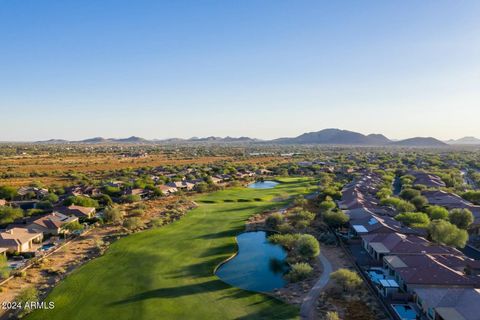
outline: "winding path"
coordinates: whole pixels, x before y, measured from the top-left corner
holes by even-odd
[[[313,319],[313,311],[315,307],[317,301],[323,289],[326,285],[330,279],[330,275],[332,272],[332,267],[328,259],[321,253],[318,257],[323,267],[323,272],[319,279],[308,293],[304,299],[301,306],[300,312],[300,316],[302,320],[309,320]]]

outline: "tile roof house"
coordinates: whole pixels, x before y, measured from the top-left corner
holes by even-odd
[[[172,187],[167,185],[159,185],[158,187],[162,194],[167,195],[169,195],[178,192],[178,189],[176,187]]]
[[[415,288],[416,303],[427,317],[428,319],[435,320],[439,319],[448,320],[478,320],[480,317],[479,313],[480,299],[480,289],[468,288]]]
[[[178,181],[174,182],[171,182],[166,184],[167,186],[172,187],[179,189],[181,189],[192,190],[195,186],[195,184],[189,182],[183,181]]]
[[[396,232],[391,232],[389,233],[381,233],[365,234],[361,236],[363,248],[376,260],[382,260],[384,256],[390,255],[417,254],[444,255],[449,255],[464,256],[461,252],[456,249],[450,247],[434,244],[422,237],[410,234],[409,235]]]
[[[78,217],[72,216],[68,216],[58,212],[53,212],[35,220],[30,224],[29,224],[27,228],[46,234],[57,235],[61,233],[64,226],[71,222],[78,221]]]
[[[438,176],[433,174],[428,173],[419,171],[411,171],[407,173],[412,176],[416,178],[415,179],[413,183],[415,185],[424,185],[427,187],[431,188],[435,188],[446,187],[446,185],[444,181]]]
[[[441,286],[446,287],[452,286],[459,287],[472,287],[480,286],[480,276],[468,275],[464,272],[466,265],[466,261],[454,256],[443,255],[415,254],[407,255],[391,255],[383,257],[384,266],[400,285],[405,292],[412,293],[418,287],[432,286],[437,287]]]
[[[69,216],[73,215],[79,218],[93,218],[95,214],[96,210],[95,208],[91,207],[85,207],[74,205],[69,205],[71,206],[57,208],[54,210],[62,214]]]
[[[0,233],[0,247],[5,248],[10,252],[19,252],[19,253],[32,251],[34,243],[41,243],[43,237],[43,233],[35,231],[31,229],[25,228],[15,227]]]

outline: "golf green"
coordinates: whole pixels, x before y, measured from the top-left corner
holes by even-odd
[[[55,303],[55,309],[37,311],[29,315],[27,319],[72,320],[110,319],[115,320],[132,319],[289,319],[298,317],[298,309],[280,302],[268,296],[241,290],[230,286],[221,281],[213,272],[216,266],[235,252],[235,236],[243,231],[245,220],[254,214],[269,208],[284,206],[288,196],[311,192],[315,186],[312,180],[299,178],[284,178],[282,183],[272,189],[235,188],[195,197],[199,206],[185,215],[182,219],[166,226],[131,235],[113,243],[105,255],[86,264],[71,274],[54,289],[46,299]]]

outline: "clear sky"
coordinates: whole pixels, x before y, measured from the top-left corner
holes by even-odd
[[[414,136],[433,136],[443,139],[469,135],[480,136],[480,1],[407,0],[389,1],[217,0],[155,0],[149,1],[99,0],[0,0],[0,140],[38,140],[54,138],[81,139],[94,136],[123,137],[134,135],[150,138],[205,136],[250,136],[260,138],[274,138],[334,127],[368,133],[382,133],[391,138],[404,138]]]

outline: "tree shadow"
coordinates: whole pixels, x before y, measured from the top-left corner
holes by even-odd
[[[213,280],[205,282],[196,284],[163,288],[147,291],[137,294],[125,299],[110,303],[109,305],[113,306],[126,304],[138,302],[151,299],[167,299],[180,297],[217,291],[226,289],[228,286],[220,280]]]
[[[227,237],[232,237],[237,235],[245,230],[245,226],[241,225],[234,228],[227,230],[215,233],[211,233],[202,235],[195,238],[196,239],[217,239]]]

